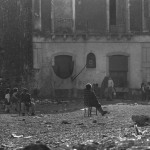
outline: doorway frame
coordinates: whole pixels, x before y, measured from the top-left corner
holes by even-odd
[[[128,58],[128,66],[127,79],[127,84],[129,89],[130,87],[130,57],[129,53],[125,52],[109,52],[108,54],[107,52],[106,59],[106,75],[109,76],[109,57],[116,55],[118,55],[127,56]]]

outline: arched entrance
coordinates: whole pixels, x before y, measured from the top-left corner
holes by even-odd
[[[73,57],[69,55],[58,55],[54,57],[53,64],[52,66],[54,71],[56,75],[62,79],[64,79],[68,78],[72,75],[74,67],[74,64]]]

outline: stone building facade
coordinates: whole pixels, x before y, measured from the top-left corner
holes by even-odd
[[[140,87],[141,82],[146,82],[150,81],[150,0],[32,0],[33,16],[33,69],[35,70],[34,83],[34,87],[40,89],[42,95],[55,96],[58,90],[68,90],[68,96],[72,95],[77,96],[77,89],[83,89],[86,83],[98,83],[100,88],[102,81],[106,75],[111,75],[115,82],[115,87],[127,87],[133,89],[141,88]]]

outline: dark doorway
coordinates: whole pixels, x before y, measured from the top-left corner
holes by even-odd
[[[114,56],[110,56],[109,59],[109,73],[113,80],[115,85],[115,87],[127,87],[127,81],[128,65],[128,57],[123,55],[112,55]]]

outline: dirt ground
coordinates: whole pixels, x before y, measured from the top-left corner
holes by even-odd
[[[0,116],[0,147],[11,149],[18,149],[23,147],[31,143],[37,143],[41,142],[47,144],[51,149],[66,150],[70,150],[74,148],[78,149],[79,144],[85,144],[83,145],[94,143],[97,147],[97,149],[119,149],[118,145],[121,143],[127,143],[127,139],[122,139],[126,137],[129,139],[130,143],[126,144],[126,147],[134,149],[146,149],[150,144],[150,127],[148,126],[139,128],[143,133],[146,132],[146,139],[144,134],[142,138],[138,136],[134,135],[135,131],[131,117],[133,115],[150,115],[150,106],[148,102],[130,101],[126,101],[116,100],[111,102],[101,101],[104,110],[107,110],[111,113],[104,116],[100,116],[99,112],[97,117],[94,113],[92,117],[84,117],[83,103],[81,100],[77,100],[70,103],[64,104],[54,104],[50,103],[40,104],[36,104],[36,116],[20,116],[17,114],[4,114],[2,109]],[[125,131],[128,136],[124,137]],[[93,108],[93,113],[95,112]]]

